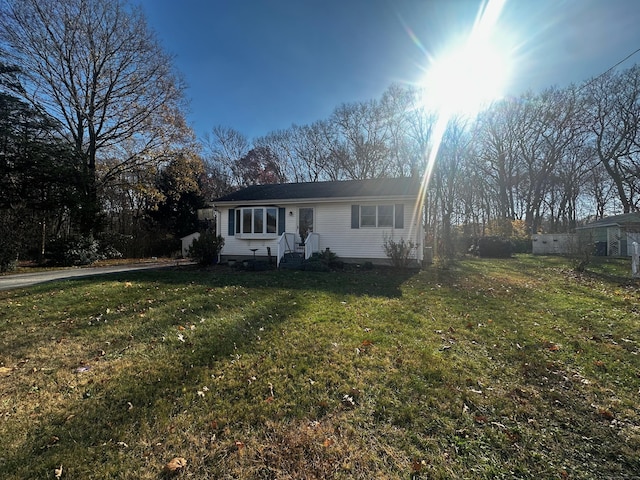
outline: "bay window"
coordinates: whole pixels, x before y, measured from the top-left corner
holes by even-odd
[[[278,209],[275,207],[248,207],[235,209],[235,234],[242,236],[276,235],[278,231],[277,227],[278,219]]]

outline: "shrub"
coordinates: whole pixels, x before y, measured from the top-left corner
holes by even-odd
[[[394,267],[403,269],[408,267],[411,259],[411,254],[416,246],[412,241],[406,241],[402,238],[397,242],[390,238],[385,237],[383,246],[386,256],[390,259],[391,263]]]
[[[191,258],[201,265],[211,265],[215,263],[224,245],[224,238],[208,231],[200,234],[199,238],[194,239],[188,253]]]
[[[514,237],[509,240],[513,243],[513,253],[532,253],[532,243],[531,238]]]
[[[344,267],[344,263],[337,258],[339,257],[328,249],[323,251],[314,253],[309,259],[302,264],[301,269],[307,271],[315,271],[326,272],[337,269],[341,269]]]
[[[328,265],[324,263],[318,259],[314,259],[310,258],[309,260],[301,265],[301,270],[305,271],[322,272],[327,272],[331,271]]]
[[[597,251],[594,247],[593,237],[592,237],[591,233],[584,233],[582,232],[574,234],[571,238],[568,255],[573,269],[577,272],[583,272],[591,262],[593,254],[597,254]]]
[[[11,235],[3,235],[0,239],[0,273],[11,271],[15,269],[17,265],[17,260],[19,252],[19,244],[15,241]]]
[[[57,239],[50,244],[48,258],[55,264],[67,266],[76,266],[89,265],[97,261],[122,257],[121,253],[110,244],[103,243],[96,239],[91,235],[79,235],[66,239]]]
[[[514,250],[513,244],[508,238],[493,236],[479,238],[477,244],[477,252],[480,257],[499,258],[506,258],[511,256]]]

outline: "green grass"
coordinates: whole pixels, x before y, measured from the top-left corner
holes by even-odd
[[[637,282],[630,281],[628,260],[592,265],[587,273],[576,275],[563,259],[521,256],[505,260],[465,259],[448,270],[428,268],[416,274],[382,270],[334,273],[201,271],[188,268],[143,271],[51,283],[0,294],[0,468],[4,479],[54,478],[55,469],[63,466],[62,478],[161,479],[163,466],[175,456],[187,458],[187,467],[177,477],[205,479],[538,478],[640,478],[640,294]]]

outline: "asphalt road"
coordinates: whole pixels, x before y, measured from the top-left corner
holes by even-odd
[[[0,276],[0,290],[8,290],[25,287],[54,280],[82,277],[147,269],[169,268],[175,266],[175,263],[168,263],[151,263],[124,265],[104,267],[92,267],[46,271],[33,273],[17,274]]]

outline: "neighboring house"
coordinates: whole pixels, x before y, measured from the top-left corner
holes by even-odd
[[[607,217],[580,227],[576,228],[576,234],[583,235],[589,235],[591,241],[595,244],[596,254],[608,256],[631,256],[633,242],[640,242],[640,212],[631,213]]]
[[[251,186],[214,200],[213,205],[217,213],[217,228],[225,241],[220,260],[260,258],[265,259],[270,255],[279,265],[286,253],[298,252],[308,259],[313,253],[329,249],[345,262],[360,263],[368,261],[379,264],[389,263],[383,247],[385,239],[410,241],[417,246],[411,256],[417,263],[422,262],[424,233],[422,225],[421,188],[419,179],[405,178],[381,179],[263,185]]]

